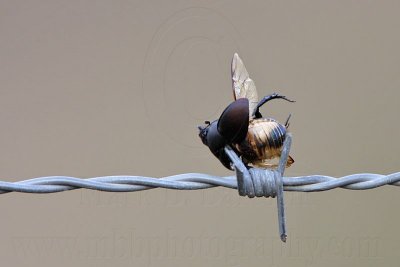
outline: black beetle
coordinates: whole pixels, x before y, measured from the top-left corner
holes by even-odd
[[[222,113],[219,119],[212,122],[206,121],[206,126],[199,126],[199,135],[202,141],[220,161],[227,169],[232,169],[231,162],[224,150],[225,145],[231,145],[234,150],[242,159],[246,165],[250,164],[254,166],[268,168],[276,167],[278,165],[268,162],[271,160],[280,157],[283,144],[289,124],[289,117],[284,126],[271,118],[263,118],[259,110],[259,108],[267,102],[273,99],[283,99],[290,102],[295,102],[283,96],[275,93],[264,97],[261,101],[258,101],[257,91],[254,82],[250,78],[246,69],[242,61],[235,53],[232,62],[232,73],[233,89],[235,101],[230,104]],[[288,167],[295,161],[289,156],[287,162]]]

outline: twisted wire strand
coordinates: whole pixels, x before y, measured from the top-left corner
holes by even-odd
[[[162,188],[180,190],[192,190],[205,189],[220,186],[233,189],[237,189],[237,181],[235,176],[227,176],[223,177],[197,173],[188,173],[158,178],[138,176],[108,176],[83,179],[74,177],[62,176],[53,176],[36,178],[15,182],[0,181],[0,194],[12,192],[37,193],[52,193],[82,188],[102,191],[115,192],[130,192],[139,191],[157,188]],[[316,175],[292,177],[283,177],[284,191],[312,192],[330,190],[337,188],[342,188],[354,190],[363,190],[375,188],[385,185],[389,185],[400,186],[400,172],[386,175],[367,173],[354,174],[338,178],[321,175]]]

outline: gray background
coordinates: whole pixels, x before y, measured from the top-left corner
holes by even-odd
[[[296,161],[286,175],[324,174],[338,176],[361,172],[388,173],[399,171],[400,131],[398,120],[400,87],[400,21],[398,1],[254,1],[247,4],[242,1],[137,1],[4,1],[0,1],[0,166],[0,180],[15,181],[39,176],[64,175],[83,177],[130,174],[158,177],[187,172],[198,172],[231,176],[200,142],[196,126],[208,119],[215,119],[231,100],[230,61],[235,50],[241,55],[262,96],[277,91],[298,101],[294,104],[278,101],[268,104],[261,112],[283,121],[289,113],[293,114],[290,128],[294,136],[292,155]],[[278,240],[275,200],[265,199],[251,200],[239,197],[235,191],[221,188],[194,192],[178,192],[159,189],[138,193],[104,193],[82,190],[46,195],[34,195],[14,193],[1,196],[0,258],[3,266],[342,266],[398,266],[400,236],[397,230],[400,220],[398,212],[399,189],[388,186],[379,189],[358,192],[339,189],[322,193],[286,193],[289,242],[284,245]]]

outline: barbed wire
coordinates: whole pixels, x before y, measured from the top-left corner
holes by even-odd
[[[193,190],[206,189],[219,186],[238,190],[240,196],[257,197],[277,197],[278,220],[280,237],[284,243],[287,237],[283,191],[311,192],[331,190],[337,188],[356,190],[363,190],[375,188],[386,185],[400,186],[400,172],[385,175],[369,173],[354,174],[338,178],[322,175],[315,175],[291,177],[283,177],[291,144],[292,134],[288,133],[285,139],[277,170],[254,168],[248,168],[229,145],[225,147],[225,152],[230,159],[236,172],[236,176],[216,176],[199,173],[191,173],[181,174],[159,178],[139,176],[108,176],[88,178],[84,179],[66,176],[52,176],[35,178],[16,182],[0,181],[0,194],[13,192],[34,193],[53,193],[83,188],[88,189],[111,192],[132,192],[160,188],[180,190]]]
[[[132,192],[158,188],[174,189],[179,190],[193,190],[206,189],[220,186],[232,189],[238,189],[236,176],[216,176],[199,173],[188,173],[158,178],[139,176],[109,176],[89,178],[85,179],[65,176],[52,176],[35,178],[16,182],[12,182],[0,181],[0,194],[13,192],[34,193],[53,193],[83,188],[88,189],[111,192]],[[362,190],[371,189],[387,185],[400,186],[400,172],[387,175],[368,173],[364,173],[354,174],[337,178],[329,176],[317,175],[290,177],[283,177],[283,187],[285,191],[310,192],[325,191],[337,188],[341,188],[355,190]]]

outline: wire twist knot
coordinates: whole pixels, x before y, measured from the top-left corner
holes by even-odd
[[[250,175],[245,177],[242,185],[243,187],[241,191],[247,196],[251,198],[256,197],[276,197],[277,193],[277,182],[279,178],[280,174],[277,170],[266,170],[258,168],[250,168],[249,171]]]

